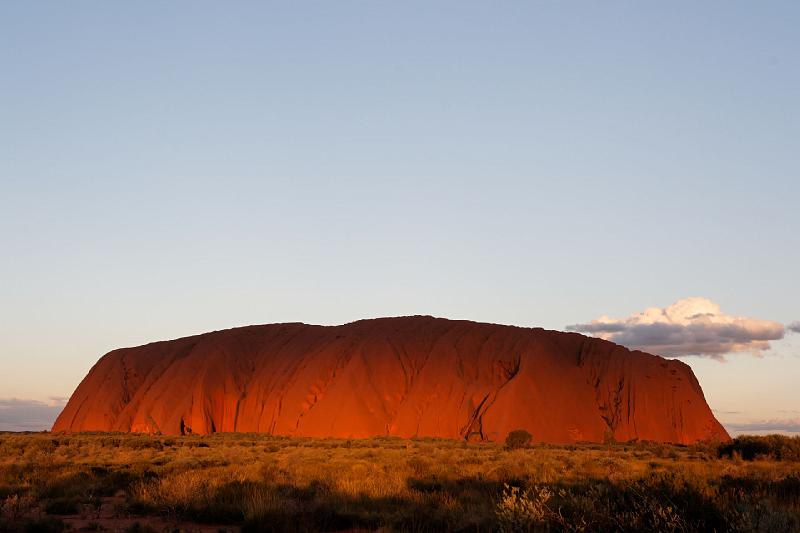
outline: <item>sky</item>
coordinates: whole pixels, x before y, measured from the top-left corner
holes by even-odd
[[[338,324],[362,318],[417,314],[565,330],[569,327],[639,345],[659,346],[692,366],[716,415],[732,433],[763,431],[800,432],[800,335],[786,326],[800,319],[800,159],[800,5],[796,2],[507,2],[238,2],[10,2],[0,4],[0,430],[45,428],[95,361],[110,349],[241,325],[278,322]],[[651,320],[690,297],[709,317]],[[679,343],[647,343],[641,338],[666,332]],[[769,323],[759,334],[750,324]]]

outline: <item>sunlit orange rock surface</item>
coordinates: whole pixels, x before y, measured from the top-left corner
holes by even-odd
[[[381,435],[442,437],[475,440],[503,440],[510,430],[525,428],[540,442],[600,441],[612,433],[618,442],[635,439],[681,443],[730,438],[709,410],[699,383],[688,365],[578,334],[426,317],[402,317],[360,321],[340,326],[320,326],[291,323],[244,327],[112,351],[101,358],[81,383],[53,426],[53,431],[114,431],[170,434],[228,432],[260,432],[284,435],[357,438]]]

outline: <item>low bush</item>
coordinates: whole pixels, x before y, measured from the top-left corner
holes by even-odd
[[[56,515],[68,515],[77,514],[79,511],[79,505],[80,501],[78,498],[70,497],[62,497],[53,499],[47,502],[44,509],[47,514]]]
[[[746,435],[737,437],[729,442],[720,444],[718,448],[718,456],[733,458],[736,454],[743,459],[750,461],[760,458],[767,458],[779,461],[783,460],[794,461],[800,461],[800,436],[790,437],[782,435],[769,435],[763,436]]]
[[[510,432],[507,436],[505,442],[506,448],[513,449],[523,448],[530,445],[533,437],[526,429],[517,429]]]

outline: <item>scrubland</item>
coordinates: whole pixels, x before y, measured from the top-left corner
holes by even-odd
[[[111,434],[8,434],[0,434],[0,531],[114,530],[119,531],[687,531],[800,531],[800,437],[742,437],[729,444],[685,447],[645,443],[558,446],[538,445],[510,448],[500,443],[475,444],[451,440],[379,438],[360,440],[287,438],[245,434],[176,437]]]

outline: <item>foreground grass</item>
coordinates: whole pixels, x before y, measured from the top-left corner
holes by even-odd
[[[552,446],[542,445],[510,450],[499,444],[470,444],[450,440],[380,438],[361,440],[307,439],[238,434],[174,437],[109,434],[52,435],[44,434],[0,434],[0,531],[57,531],[66,527],[63,516],[91,516],[93,511],[113,500],[113,515],[120,521],[92,522],[90,528],[153,530],[146,518],[226,525],[248,531],[340,531],[349,529],[435,531],[800,531],[800,438],[742,439],[732,445],[684,447],[650,444]]]

